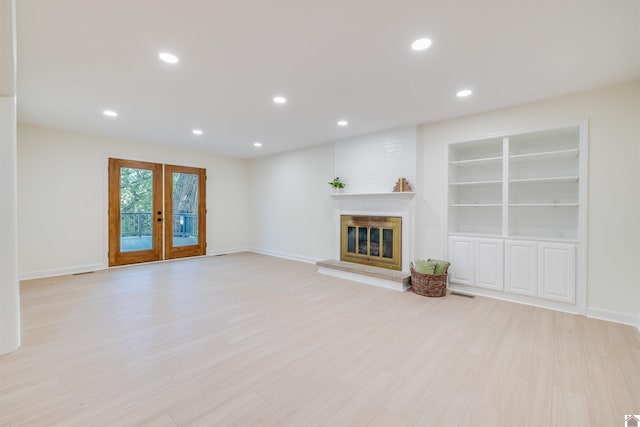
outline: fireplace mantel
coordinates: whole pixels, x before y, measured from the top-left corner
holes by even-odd
[[[331,194],[332,199],[335,201],[336,208],[341,211],[341,214],[351,214],[351,212],[364,214],[383,211],[400,213],[410,204],[416,193],[412,192],[388,192],[384,193],[339,193]]]
[[[416,193],[412,192],[387,192],[385,193],[337,193],[331,194],[331,197],[338,200],[356,199],[360,200],[365,199],[381,198],[388,199],[412,199]]]

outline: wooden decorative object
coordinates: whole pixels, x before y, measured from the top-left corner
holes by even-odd
[[[413,191],[410,185],[406,179],[407,178],[399,178],[395,185],[393,189],[393,192],[411,192]]]

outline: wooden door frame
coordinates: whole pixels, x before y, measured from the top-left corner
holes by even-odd
[[[109,266],[113,266],[162,260],[163,256],[162,237],[162,196],[163,168],[162,164],[124,159],[109,158],[108,179],[109,231],[108,230],[109,247],[108,258]],[[152,211],[152,226],[153,234],[151,250],[121,252],[120,227],[120,190],[121,180],[120,171],[122,167],[152,170],[153,174]]]
[[[164,209],[165,215],[164,241],[165,245],[165,259],[172,259],[185,257],[206,255],[206,169],[200,168],[164,164],[164,201],[165,205]],[[198,244],[178,247],[173,247],[173,172],[177,173],[194,174],[198,176]]]

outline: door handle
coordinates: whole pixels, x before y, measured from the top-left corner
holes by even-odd
[[[162,218],[157,218],[157,222],[161,222],[162,220]]]
[[[160,215],[163,213],[161,211],[157,211],[157,214]]]

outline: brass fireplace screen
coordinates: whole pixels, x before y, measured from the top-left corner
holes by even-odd
[[[341,215],[341,260],[397,270],[401,270],[401,228],[402,222],[400,217],[353,216]]]

